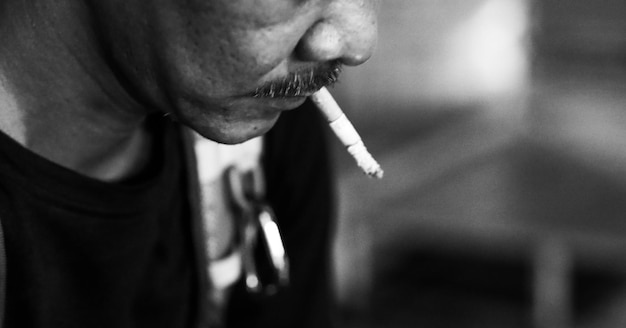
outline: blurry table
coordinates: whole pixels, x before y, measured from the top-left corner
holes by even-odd
[[[422,147],[400,150],[384,158],[382,165],[388,167],[386,181],[379,182],[352,180],[342,191],[348,202],[356,205],[343,211],[350,221],[366,222],[369,235],[361,233],[361,239],[353,242],[370,243],[369,250],[425,247],[492,256],[525,256],[533,266],[534,320],[536,327],[571,327],[571,274],[574,266],[589,266],[626,272],[626,188],[624,181],[595,172],[565,155],[524,140],[491,137],[498,134],[486,133],[490,138],[480,137],[480,130],[473,126],[471,131],[479,131],[466,138],[457,138],[462,133],[455,129],[454,145],[444,142],[427,149]],[[444,157],[435,160],[426,156]]]
[[[518,143],[509,147],[486,155],[444,174],[426,185],[417,186],[387,204],[385,214],[380,216],[387,222],[375,221],[373,230],[390,238],[376,241],[382,247],[414,247],[429,244],[461,251],[504,256],[529,255],[534,264],[534,315],[538,327],[570,327],[571,271],[574,265],[601,267],[626,271],[626,202],[626,190],[622,184],[577,164],[566,156],[560,156],[532,144]]]

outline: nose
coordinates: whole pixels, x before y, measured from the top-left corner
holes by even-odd
[[[377,37],[377,25],[376,12],[377,0],[335,0],[326,9],[323,16],[308,29],[299,42],[295,52],[299,59],[306,61],[324,62],[336,60],[346,65],[353,66],[360,65],[370,58],[376,45]]]

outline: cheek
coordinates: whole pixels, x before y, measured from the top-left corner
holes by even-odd
[[[294,17],[304,6],[308,0],[188,0],[178,6],[183,7],[189,12],[193,14],[208,15],[213,15],[222,18],[232,23],[241,22],[246,25],[261,28],[279,24],[287,21]]]
[[[293,14],[293,8],[289,7],[278,15],[265,5],[275,0],[218,0],[208,1],[190,1],[168,2],[177,9],[163,12],[160,22],[164,24],[156,37],[162,40],[164,51],[161,70],[167,71],[166,81],[180,92],[189,93],[201,92],[216,97],[239,94],[243,91],[251,92],[260,84],[267,75],[289,59],[301,35],[306,31],[307,22]],[[256,3],[258,7],[267,8],[259,12],[248,12],[241,8],[256,8],[250,4],[235,6],[247,1]],[[278,21],[267,21],[269,17],[280,17]],[[283,4],[295,3],[295,1],[285,0]]]
[[[186,67],[186,75],[191,75],[200,80],[210,80],[220,84],[227,83],[226,88],[239,88],[244,84],[249,83],[261,77],[267,71],[280,62],[285,55],[280,51],[280,47],[263,35],[251,32],[236,30],[219,25],[196,22],[192,25],[187,25],[188,32],[184,36],[185,40],[183,45],[178,48],[177,61]],[[215,88],[216,84],[210,87]]]
[[[297,38],[288,33],[282,33],[279,31],[256,31],[243,37],[238,40],[237,49],[241,57],[246,63],[242,66],[246,71],[258,74],[266,73],[270,70],[277,67],[281,63],[290,57],[297,43]]]
[[[198,41],[202,46],[198,48],[198,53],[194,55],[199,59],[201,68],[200,73],[218,79],[223,83],[227,83],[233,88],[249,88],[250,84],[258,85],[263,78],[278,67],[290,57],[297,43],[298,38],[286,33],[276,33],[280,31],[246,31],[231,33],[224,31],[218,35],[212,34],[198,35]],[[206,74],[212,71],[216,74]]]

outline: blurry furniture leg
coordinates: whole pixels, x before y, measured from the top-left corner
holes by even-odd
[[[570,328],[572,323],[571,308],[571,290],[572,260],[571,255],[564,241],[557,237],[548,237],[539,241],[535,250],[533,267],[534,273],[533,318],[535,328]]]
[[[369,311],[371,290],[373,281],[372,276],[373,265],[372,252],[372,239],[370,229],[364,221],[350,220],[348,218],[339,222],[339,232],[336,242],[334,258],[335,258],[335,272],[339,302],[342,307],[350,312],[361,315],[365,314]]]

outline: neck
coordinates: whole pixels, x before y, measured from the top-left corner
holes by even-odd
[[[80,1],[54,1],[53,5],[45,1],[6,0],[0,13],[0,35],[3,41],[0,45],[0,129],[25,147],[58,164],[92,177],[104,180],[118,180],[134,173],[141,165],[146,156],[148,138],[142,127],[147,110],[134,100],[118,80],[101,53],[95,32],[90,28],[88,11]]]

